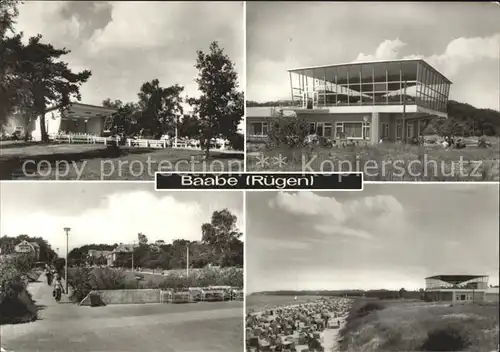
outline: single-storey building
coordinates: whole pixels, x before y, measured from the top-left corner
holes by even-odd
[[[67,107],[62,114],[59,107],[49,108],[45,114],[45,125],[48,136],[60,134],[85,134],[99,137],[103,135],[106,118],[116,112],[116,110],[99,106],[79,103],[72,103]],[[33,122],[32,136],[34,140],[41,140],[40,118]]]
[[[310,122],[310,133],[333,139],[344,139],[375,144],[381,140],[396,141],[406,141],[419,137],[432,118],[447,118],[447,106],[451,81],[422,59],[405,59],[400,60],[361,62],[289,69],[291,105],[273,108],[247,108],[246,121],[247,140],[262,140],[269,128],[269,119],[273,113],[290,111]]]
[[[488,281],[489,277],[486,275],[437,275],[426,278],[426,289],[425,291],[428,298],[433,301],[467,302],[485,301],[487,299],[488,285]]]

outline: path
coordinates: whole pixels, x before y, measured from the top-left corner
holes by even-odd
[[[52,288],[43,282],[29,284],[29,289],[37,305],[41,306],[40,319],[32,323],[0,326],[0,337],[3,345],[8,351],[19,352],[86,352],[90,351],[125,352],[129,351],[168,352],[231,352],[243,350],[243,302],[200,303],[183,305],[161,304],[117,305],[95,308],[78,306],[71,304],[58,304],[52,297]]]

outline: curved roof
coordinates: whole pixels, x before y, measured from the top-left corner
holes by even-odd
[[[490,276],[486,275],[434,275],[436,276],[427,277],[426,280],[429,279],[440,280],[449,283],[460,283],[479,278],[488,277]]]

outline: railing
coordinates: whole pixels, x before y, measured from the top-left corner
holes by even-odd
[[[182,140],[175,141],[164,139],[138,139],[128,138],[124,141],[129,147],[148,148],[163,149],[169,147],[177,149],[197,150],[198,151],[202,150],[200,146],[199,142],[186,141]],[[102,144],[107,145],[115,142],[116,141],[115,137],[103,137],[87,134],[57,134],[51,136],[50,139],[56,142],[75,144]],[[237,153],[240,152],[227,147],[227,145],[223,144],[222,145],[210,148],[210,151],[216,151],[233,152]]]

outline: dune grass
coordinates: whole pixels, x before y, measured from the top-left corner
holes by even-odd
[[[361,299],[354,303],[344,328],[341,332],[342,342],[341,350],[350,352],[407,351],[456,351],[487,352],[497,350],[499,333],[498,303],[475,303],[451,306],[444,303],[431,303],[403,300],[395,301],[365,300]]]

